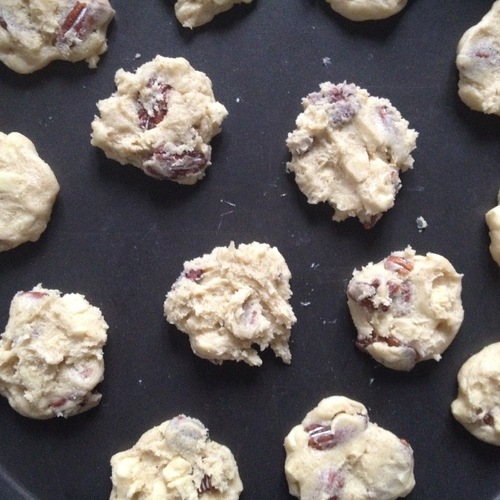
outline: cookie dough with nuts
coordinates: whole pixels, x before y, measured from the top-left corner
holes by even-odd
[[[395,252],[378,263],[370,263],[359,270],[355,270],[347,288],[348,305],[357,333],[356,345],[386,367],[406,371],[411,370],[417,362],[432,359],[439,361],[442,354],[454,339],[462,323],[464,315],[461,299],[461,285],[462,275],[458,274],[450,262],[442,256],[432,253],[418,255],[410,246],[403,251]]]
[[[302,100],[303,111],[296,120],[296,130],[288,134],[287,145],[292,157],[286,168],[295,174],[296,183],[312,205],[327,201],[334,210],[333,221],[342,221],[349,217],[357,217],[366,228],[371,228],[394,203],[396,195],[401,186],[400,174],[413,166],[412,150],[416,147],[417,132],[409,128],[408,123],[387,99],[372,96],[365,90],[353,84],[324,82],[320,86],[320,91],[311,93]]]
[[[87,0],[83,1],[67,0],[2,0],[0,7],[0,60],[11,69],[22,74],[31,73],[44,67],[54,60],[77,61],[86,60],[90,68],[95,68],[101,55],[107,50],[106,32],[115,12],[107,0]]]
[[[326,0],[330,5],[333,10],[350,20],[355,21],[377,20],[386,18],[396,14],[402,10],[407,5],[407,0]]]
[[[99,403],[101,396],[94,388],[103,380],[104,365],[103,348],[107,339],[107,325],[100,310],[92,305],[81,295],[76,293],[62,294],[57,290],[46,289],[39,285],[28,291],[19,291],[11,302],[9,318],[5,331],[0,338],[0,394],[7,398],[12,408],[22,415],[36,419],[47,419],[58,416],[69,417],[93,408]]]
[[[492,257],[500,267],[500,193],[499,191],[497,201],[498,201],[498,205],[487,212],[485,216],[485,219],[489,229],[489,234],[491,242],[489,248]]]
[[[164,310],[167,321],[189,336],[191,347],[195,354],[218,364],[226,360],[243,361],[250,365],[258,366],[263,363],[255,347],[257,346],[262,350],[270,346],[276,355],[286,363],[291,363],[291,355],[288,344],[292,325],[297,321],[288,301],[292,294],[289,284],[291,273],[283,257],[277,248],[262,243],[254,242],[250,244],[241,244],[237,247],[232,243],[227,247],[216,247],[210,254],[185,262],[183,271],[167,295],[164,305]]]
[[[175,13],[178,20],[185,28],[195,28],[210,22],[215,16],[228,10],[237,4],[244,3],[248,4],[252,2],[252,0],[177,0],[175,7]]]
[[[146,431],[131,449],[117,453],[111,458],[112,476],[112,488],[110,500],[118,500],[127,498],[142,499],[187,500],[204,499],[237,500],[243,488],[236,462],[232,453],[227,447],[209,439],[207,428],[198,420],[184,415],[180,415]]]
[[[59,185],[55,176],[49,165],[40,158],[33,143],[24,135],[14,132],[7,135],[0,132],[0,251],[4,251],[14,248],[23,243],[37,241],[46,228],[51,216],[53,205],[59,191]]]
[[[215,100],[210,79],[203,73],[194,69],[186,59],[158,56],[137,69],[135,74],[119,69],[115,76],[117,91],[110,97],[97,103],[100,114],[92,123],[92,144],[102,149],[107,157],[124,165],[131,164],[141,169],[148,175],[158,179],[167,179],[182,184],[193,184],[203,177],[207,168],[211,163],[211,148],[209,144],[213,136],[220,132],[222,123],[228,113],[225,107]]]
[[[500,0],[496,0],[487,14],[482,18],[480,22],[466,31],[458,43],[457,50],[456,64],[459,71],[458,93],[463,102],[472,109],[486,113],[500,115]]]
[[[451,405],[451,409],[454,417],[459,422],[474,436],[487,443],[500,446],[500,341],[485,347],[466,361],[461,368],[458,374],[458,395]]]
[[[290,494],[303,500],[324,499],[355,500],[383,499],[388,500],[406,496],[411,492],[415,484],[413,471],[414,465],[413,451],[409,443],[374,423],[370,422],[366,408],[360,403],[342,396],[333,396],[322,400],[317,407],[308,413],[300,425],[295,426],[285,438],[284,445],[286,453],[285,470]]]

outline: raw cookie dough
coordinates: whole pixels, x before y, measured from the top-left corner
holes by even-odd
[[[321,401],[318,406],[308,413],[300,425],[294,427],[285,439],[284,444],[286,452],[285,471],[290,494],[304,500],[336,500],[365,499],[389,500],[409,495],[415,484],[413,472],[414,462],[413,451],[408,442],[400,439],[390,432],[369,421],[366,408],[360,403],[341,396],[332,396]]]
[[[326,0],[334,11],[353,21],[377,20],[389,17],[401,11],[407,5],[407,0]]]
[[[341,221],[349,217],[358,217],[366,228],[371,228],[394,203],[395,197],[401,185],[399,174],[412,167],[413,159],[410,153],[416,146],[417,133],[408,127],[408,123],[387,99],[370,96],[367,91],[352,84],[343,83],[336,85],[327,82],[320,84],[320,91],[312,93],[302,99],[303,111],[296,120],[296,130],[288,134],[287,145],[293,157],[287,165],[288,170],[295,173],[295,179],[300,189],[307,197],[309,203],[328,202],[335,210],[333,221]]]
[[[131,499],[138,500],[154,499],[171,500],[194,500],[200,498],[212,498],[222,500],[237,500],[243,488],[234,456],[227,447],[208,439],[208,429],[198,420],[182,414],[147,431],[131,449],[115,454],[111,459],[113,489],[109,500]]]
[[[41,69],[54,60],[78,61],[85,60],[91,68],[95,68],[101,55],[107,50],[106,30],[115,13],[107,0],[87,0],[82,2],[73,0],[2,0],[0,7],[0,60],[14,71],[25,74]]]
[[[216,247],[211,253],[184,263],[184,270],[165,297],[164,310],[167,321],[189,336],[191,347],[195,354],[220,365],[225,360],[243,361],[250,365],[260,366],[262,361],[254,347],[258,345],[261,351],[269,346],[286,363],[292,362],[288,343],[291,327],[297,321],[288,301],[292,294],[289,284],[291,274],[285,261],[277,248],[261,243],[254,242],[250,244],[241,244],[236,248],[233,242],[227,247]]]
[[[193,184],[204,176],[206,168],[210,165],[211,154],[210,139],[220,132],[222,122],[228,113],[225,107],[215,100],[210,79],[204,73],[197,71],[183,58],[169,58],[158,56],[137,69],[134,74],[119,69],[115,76],[117,91],[110,98],[99,101],[97,105],[101,115],[92,122],[92,144],[102,149],[108,158],[115,160],[122,164],[131,164],[143,170],[147,175],[160,179],[167,179],[182,184]]]
[[[53,205],[59,191],[59,185],[52,170],[38,155],[34,145],[29,139],[18,133],[14,132],[7,135],[0,132],[0,251],[6,251],[28,241],[37,241],[49,222]]]
[[[484,348],[478,353],[469,358],[463,365],[458,374],[458,395],[451,405],[451,409],[454,417],[459,422],[471,433],[479,439],[487,443],[500,446],[500,341]]]
[[[73,293],[63,295],[57,290],[48,290],[39,285],[30,291],[17,293],[11,302],[9,320],[0,340],[0,394],[7,397],[12,408],[24,416],[36,419],[46,419],[57,416],[68,417],[81,413],[97,405],[102,395],[93,390],[103,379],[104,366],[103,347],[107,338],[107,325],[99,309],[90,305],[82,295]]]
[[[458,43],[457,50],[456,64],[459,71],[459,95],[463,102],[472,109],[486,113],[500,115],[500,0],[496,0],[490,10],[478,24],[468,29]]]
[[[251,3],[252,0],[177,0],[175,7],[175,13],[178,20],[184,27],[189,28],[197,27],[205,24],[209,22],[218,14],[226,11],[233,7],[235,4],[244,3]]]
[[[496,263],[500,266],[500,193],[499,191],[497,202],[498,200],[498,205],[486,213],[485,218],[487,224],[489,229],[489,234],[491,242],[489,248],[491,254]]]
[[[464,314],[461,301],[461,285],[462,275],[458,274],[447,259],[434,253],[428,253],[424,256],[417,255],[410,246],[403,251],[395,252],[376,264],[370,263],[359,271],[354,269],[352,278],[347,288],[348,304],[352,318],[358,332],[356,343],[358,348],[369,353],[374,359],[389,368],[407,371],[412,369],[417,362],[432,359],[439,361],[442,354],[454,339],[462,323]]]

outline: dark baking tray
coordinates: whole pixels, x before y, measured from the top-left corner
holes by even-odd
[[[174,17],[172,0],[115,0],[116,17],[109,31],[109,50],[95,71],[81,64],[57,62],[32,75],[19,75],[0,67],[0,131],[18,131],[33,139],[41,157],[52,166],[62,187],[50,224],[40,240],[0,254],[0,325],[6,325],[10,300],[17,291],[30,289],[38,283],[67,292],[80,292],[101,309],[110,327],[105,353],[106,369],[101,406],[75,418],[37,421],[21,417],[0,398],[0,498],[107,499],[110,489],[110,455],[130,447],[144,431],[182,412],[206,423],[213,439],[229,446],[237,458],[244,486],[243,499],[290,499],[283,471],[285,436],[321,398],[339,393],[365,403],[373,421],[408,440],[414,449],[416,486],[409,499],[492,499],[500,495],[500,449],[477,441],[451,417],[449,406],[456,393],[456,374],[464,360],[487,344],[500,340],[500,271],[490,257],[484,213],[494,206],[500,182],[500,118],[471,111],[456,96],[455,46],[465,30],[479,21],[491,6],[492,0],[411,0],[405,11],[388,20],[355,24],[335,14],[324,0],[255,0],[252,5],[239,5],[207,26],[191,31],[181,28]],[[394,206],[370,232],[354,220],[333,224],[329,207],[309,205],[284,167],[288,157],[285,140],[301,108],[300,99],[325,80],[354,82],[375,95],[389,98],[420,134],[413,170],[402,176],[403,185]],[[192,355],[187,337],[166,324],[162,312],[164,297],[186,261],[232,241],[239,243],[257,240],[278,246],[292,270],[293,307],[298,318],[291,340],[292,364],[288,367],[266,351],[260,369],[230,362],[218,367]],[[114,92],[113,75],[119,67],[132,70],[157,55],[186,57],[194,67],[209,74],[216,97],[230,110],[222,132],[213,142],[213,162],[204,181],[190,188],[148,178],[137,169],[107,160],[102,152],[90,145],[90,124],[96,111],[95,103]],[[354,347],[355,332],[346,306],[345,289],[353,269],[410,244],[420,253],[435,252],[446,256],[463,275],[464,324],[442,361],[421,363],[409,374],[384,369]],[[422,215],[429,227],[419,233],[415,220]]]

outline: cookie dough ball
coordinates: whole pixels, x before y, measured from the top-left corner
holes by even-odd
[[[56,416],[69,417],[83,412],[97,405],[102,396],[93,389],[103,380],[104,365],[103,348],[107,338],[107,325],[99,309],[93,306],[80,294],[72,293],[63,295],[57,290],[48,290],[39,285],[30,291],[17,293],[11,302],[9,320],[0,340],[0,393],[7,398],[12,408],[24,416],[36,419],[48,419]]]
[[[341,396],[332,396],[321,401],[318,406],[308,413],[300,425],[293,428],[285,439],[284,444],[286,452],[285,471],[290,494],[303,500],[322,499],[390,500],[408,495],[414,487],[415,483],[413,471],[414,465],[413,450],[408,443],[369,420],[366,408],[360,403]]]
[[[130,498],[139,499],[189,500],[197,498],[227,500],[238,499],[243,488],[234,456],[227,447],[209,439],[207,428],[198,420],[184,415],[180,415],[146,432],[131,449],[115,454],[111,459],[113,489],[110,496],[110,500]]]
[[[491,242],[489,248],[491,254],[496,263],[500,266],[500,191],[498,194],[498,205],[486,213],[485,218],[487,224],[489,229],[489,234]]]
[[[211,159],[211,148],[209,144],[213,136],[220,132],[222,123],[228,113],[225,107],[215,100],[210,79],[204,73],[197,71],[183,58],[169,58],[158,56],[137,69],[134,74],[119,69],[115,76],[117,91],[109,98],[98,102],[97,106],[101,116],[95,118],[92,124],[92,144],[102,149],[107,157],[123,164],[131,164],[141,169],[148,175],[158,179],[167,179],[182,184],[193,184],[203,177]]]
[[[54,60],[78,61],[85,60],[91,68],[95,68],[101,55],[107,50],[106,30],[115,13],[107,0],[89,0],[85,1],[63,0],[2,0],[0,7],[0,60],[14,71],[25,74],[41,69]]]
[[[461,285],[462,275],[457,273],[447,258],[429,252],[425,256],[417,255],[410,246],[403,251],[395,252],[376,264],[370,263],[360,270],[355,270],[347,288],[348,304],[353,321],[358,333],[356,343],[358,348],[370,354],[375,360],[389,368],[406,371],[411,370],[417,362],[432,359],[439,361],[442,353],[446,350],[455,337],[463,320],[464,313],[461,301]]]
[[[353,21],[357,21],[376,20],[386,18],[396,14],[402,10],[407,5],[407,0],[326,0],[334,11]]]
[[[451,405],[451,409],[454,417],[459,422],[472,434],[479,439],[487,443],[500,446],[500,341],[484,348],[478,353],[469,358],[463,365],[458,374],[458,395]]]
[[[175,13],[178,20],[185,28],[194,28],[205,24],[211,21],[216,15],[226,11],[233,7],[235,4],[244,3],[249,4],[253,0],[177,0],[175,7]]]
[[[486,113],[500,115],[500,0],[497,0],[478,24],[468,29],[458,43],[457,50],[456,64],[459,71],[458,93],[463,102],[472,109]]]
[[[28,241],[37,241],[45,229],[49,221],[54,203],[59,191],[59,185],[52,170],[38,155],[34,145],[27,137],[15,132],[7,135],[0,132],[0,251],[6,251]]]
[[[258,346],[262,350],[270,346],[276,355],[286,363],[292,362],[288,343],[291,327],[297,321],[288,301],[292,294],[289,284],[291,274],[283,257],[277,249],[266,244],[254,242],[250,244],[241,244],[236,248],[233,242],[227,247],[216,247],[211,253],[184,263],[184,270],[172,287],[165,300],[164,310],[167,320],[189,336],[191,347],[195,354],[220,365],[225,360],[243,361],[250,365],[260,366],[262,361],[254,347]]]
[[[327,202],[335,209],[333,221],[341,221],[349,217],[358,217],[366,228],[370,228],[381,218],[382,214],[394,205],[395,197],[401,185],[399,174],[412,167],[413,159],[410,153],[416,146],[417,133],[408,127],[408,123],[387,99],[370,96],[367,91],[352,84],[343,83],[336,85],[326,81],[320,85],[320,91],[312,93],[302,100],[303,111],[296,120],[297,129],[288,135],[287,144],[292,156],[286,168],[295,174],[296,182],[311,204]]]

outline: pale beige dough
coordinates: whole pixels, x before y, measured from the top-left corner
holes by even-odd
[[[68,0],[2,0],[0,7],[0,60],[14,71],[25,74],[41,69],[54,60],[78,61],[85,60],[91,68],[95,68],[101,55],[107,50],[106,30],[115,13],[107,0],[86,0],[82,1]]]
[[[302,99],[303,111],[296,120],[296,130],[288,134],[287,145],[292,157],[286,168],[295,174],[296,182],[311,204],[327,202],[335,209],[333,221],[341,221],[349,217],[357,217],[367,229],[371,227],[394,205],[395,197],[401,185],[399,174],[413,167],[412,151],[416,146],[417,133],[408,127],[408,123],[387,99],[370,96],[367,91],[353,84],[343,83],[336,85],[327,82],[320,84],[320,91],[312,93]]]
[[[489,249],[492,257],[500,267],[500,192],[498,192],[497,206],[488,211],[485,215],[485,219],[489,229],[490,243]]]
[[[408,0],[325,0],[329,3],[333,10],[350,20],[355,21],[377,20],[389,17],[398,13],[406,6]]]
[[[195,354],[218,364],[226,360],[243,361],[250,365],[260,366],[262,361],[254,347],[258,346],[262,350],[270,346],[278,357],[290,364],[291,356],[288,344],[292,325],[297,321],[288,301],[292,294],[289,283],[292,274],[277,248],[262,243],[254,242],[250,244],[241,244],[236,248],[233,242],[227,247],[216,247],[211,253],[184,263],[184,270],[165,297],[164,310],[167,321],[189,336],[191,347]]]
[[[97,405],[102,395],[95,391],[96,385],[102,381],[104,372],[103,347],[106,343],[108,327],[99,309],[93,306],[81,295],[76,293],[62,294],[57,290],[46,289],[39,285],[30,291],[17,293],[11,303],[7,326],[0,339],[0,394],[8,398],[9,404],[22,415],[36,419],[46,419],[58,416],[69,417],[83,412]]]
[[[236,462],[232,453],[227,447],[209,439],[207,428],[198,420],[184,415],[180,415],[146,431],[131,449],[116,454],[111,458],[112,476],[112,488],[110,500],[123,500],[127,499],[142,500],[150,499],[167,500],[195,500],[201,499],[237,500],[243,488]]]
[[[442,354],[454,339],[462,323],[464,315],[461,299],[461,285],[462,275],[457,273],[451,263],[445,258],[436,254],[417,255],[410,246],[403,251],[395,252],[378,263],[370,263],[359,270],[354,270],[353,277],[347,287],[348,306],[357,332],[356,345],[386,367],[406,371],[411,370],[417,362],[432,359],[439,361]]]
[[[457,398],[452,402],[451,409],[454,417],[459,422],[472,434],[479,439],[490,444],[500,446],[500,342],[496,342],[483,348],[480,352],[470,357],[463,365],[458,374],[458,391]]]
[[[228,10],[237,4],[244,3],[248,4],[252,2],[252,0],[177,0],[175,7],[175,13],[178,20],[185,28],[194,28],[205,24],[209,22],[217,15]]]
[[[413,472],[414,464],[413,451],[409,443],[370,421],[365,407],[360,403],[342,396],[333,396],[323,399],[313,410],[308,413],[300,425],[295,426],[286,437],[284,443],[286,453],[285,470],[290,494],[302,500],[366,500],[364,499],[390,500],[408,495],[414,487],[415,481]]]
[[[457,50],[456,64],[459,71],[458,93],[463,102],[472,109],[486,113],[500,115],[500,0],[496,0],[489,11],[480,22],[466,31],[458,43]]]
[[[203,73],[194,69],[186,59],[158,56],[137,69],[134,74],[119,69],[115,76],[117,91],[110,97],[97,103],[100,114],[92,123],[92,144],[102,149],[107,157],[123,164],[131,164],[143,170],[147,175],[160,179],[167,179],[182,184],[193,184],[203,177],[211,159],[211,147],[209,143],[214,135],[220,132],[222,123],[227,115],[226,107],[215,100],[210,79]]]
[[[6,251],[28,241],[36,242],[46,228],[51,216],[53,205],[59,191],[59,185],[55,176],[49,165],[40,158],[33,143],[26,137],[18,133],[14,132],[7,135],[0,132],[0,251]]]

